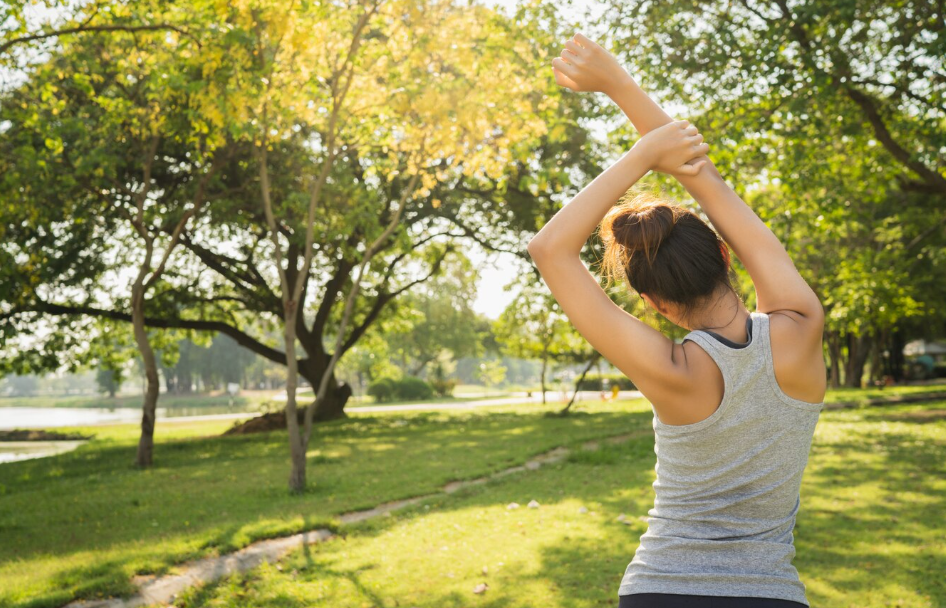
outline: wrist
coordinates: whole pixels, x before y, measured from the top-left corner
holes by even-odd
[[[651,154],[642,138],[625,154],[625,158],[628,164],[639,169],[642,176],[654,169],[655,161],[653,154]]]
[[[629,92],[633,92],[636,83],[627,71],[622,68],[618,68],[614,77],[609,80],[609,84],[605,92],[613,101],[618,102],[620,98],[626,96]]]

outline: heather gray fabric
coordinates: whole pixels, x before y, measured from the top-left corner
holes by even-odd
[[[792,562],[795,552],[792,532],[800,502],[800,484],[807,462],[813,434],[824,403],[814,404],[789,397],[779,387],[775,379],[770,342],[769,315],[752,311],[749,343],[739,349],[727,346],[700,329],[691,332],[683,339],[694,341],[712,357],[723,374],[725,388],[720,407],[706,419],[689,425],[668,425],[661,422],[654,409],[655,451],[657,455],[654,507],[649,511],[648,530],[640,537],[640,544],[621,581],[618,594],[659,593],[789,599],[809,606],[804,587]]]

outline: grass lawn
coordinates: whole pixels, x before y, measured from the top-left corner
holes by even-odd
[[[311,491],[299,498],[287,494],[288,450],[283,433],[224,438],[214,436],[230,425],[228,421],[166,423],[158,425],[155,469],[137,472],[132,466],[137,429],[132,424],[74,429],[97,437],[71,454],[0,466],[0,606],[60,606],[72,598],[132,592],[131,575],[166,571],[187,558],[233,550],[253,540],[333,524],[333,515],[390,500],[437,491],[447,481],[478,476],[519,463],[553,447],[642,429],[642,438],[595,452],[576,452],[568,462],[511,476],[344,530],[346,536],[295,553],[281,567],[267,566],[190,593],[177,606],[328,606],[335,607],[562,606],[616,605],[616,587],[646,525],[637,519],[651,507],[654,458],[650,406],[641,400],[615,403],[588,402],[567,419],[542,416],[561,405],[513,405],[465,411],[364,414],[318,426],[309,458]],[[946,404],[940,403],[829,411],[822,413],[802,491],[802,508],[796,530],[796,561],[813,607],[946,606]],[[473,595],[474,584],[488,582],[486,594]],[[533,498],[543,504],[538,510],[524,507]],[[504,507],[513,500],[524,506],[514,511]],[[631,526],[614,520],[624,512]]]
[[[936,384],[918,385],[898,385],[882,388],[857,389],[849,388],[829,389],[825,398],[826,402],[844,402],[865,403],[869,400],[887,398],[894,396],[918,395],[925,393],[946,392],[946,383],[940,382]]]
[[[288,448],[283,432],[231,437],[217,437],[231,421],[160,423],[156,426],[156,467],[143,472],[132,468],[138,429],[134,424],[59,429],[96,435],[93,440],[67,455],[0,465],[0,606],[60,606],[70,599],[131,592],[132,574],[166,572],[172,565],[197,556],[230,551],[257,539],[333,525],[333,516],[390,500],[438,491],[447,481],[478,476],[517,464],[553,447],[650,427],[651,413],[645,401],[606,404],[569,418],[544,417],[541,406],[506,406],[468,411],[364,414],[318,426],[309,454],[310,492],[300,497],[287,494]]]
[[[335,608],[566,607],[617,606],[617,588],[647,523],[639,520],[653,504],[653,440],[651,436],[590,452],[577,452],[565,463],[496,480],[443,499],[432,500],[393,515],[346,528],[346,535],[294,552],[277,567],[272,564],[189,592],[175,604],[187,608],[260,606],[286,608],[324,606]],[[934,404],[825,412],[819,424],[802,490],[802,505],[795,532],[796,566],[807,587],[810,604],[818,608],[865,608],[893,606],[934,608],[946,605],[946,401]],[[490,586],[482,596],[472,592],[480,582]],[[542,505],[535,510],[523,507],[533,498]],[[524,505],[515,511],[505,508],[512,501]],[[616,520],[623,513],[629,525]]]

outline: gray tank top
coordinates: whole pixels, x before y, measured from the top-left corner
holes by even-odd
[[[685,425],[662,424],[654,408],[655,451],[657,455],[654,507],[648,512],[648,530],[640,537],[640,544],[621,581],[619,595],[655,593],[774,598],[808,604],[804,587],[794,566],[793,528],[800,503],[800,484],[823,403],[814,404],[790,397],[779,388],[774,373],[768,315],[757,311],[749,313],[749,342],[741,346],[705,330],[693,330],[683,339],[694,341],[714,359],[724,378],[724,395],[718,409],[705,420]]]

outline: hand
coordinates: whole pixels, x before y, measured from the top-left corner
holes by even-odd
[[[645,134],[633,147],[639,148],[649,166],[653,170],[674,175],[697,175],[708,159],[696,160],[708,153],[709,145],[703,142],[703,136],[686,119],[666,124]]]
[[[565,47],[560,56],[552,59],[552,66],[557,84],[576,91],[594,91],[607,93],[629,76],[612,55],[596,43],[579,33],[564,43]]]

